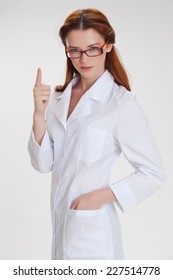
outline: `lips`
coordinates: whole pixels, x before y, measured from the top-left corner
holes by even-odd
[[[82,69],[80,70],[87,71],[88,71],[93,67],[84,66],[80,67]]]

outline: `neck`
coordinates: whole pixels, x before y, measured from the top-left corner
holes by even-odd
[[[89,79],[84,79],[82,78],[79,84],[79,88],[80,88],[82,92],[85,92],[95,83],[96,79],[88,80]]]
[[[81,92],[85,93],[96,81],[103,73],[101,73],[101,75],[94,77],[93,77],[90,79],[89,79],[82,77],[81,78],[79,81],[79,82],[76,86]]]

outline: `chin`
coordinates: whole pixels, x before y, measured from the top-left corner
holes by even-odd
[[[85,78],[89,79],[87,78],[91,78],[91,79],[98,76],[99,71],[93,71],[93,69],[90,71],[85,73],[81,71],[80,73],[81,77]]]

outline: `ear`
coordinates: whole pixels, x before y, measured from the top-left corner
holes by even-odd
[[[113,44],[112,43],[108,43],[106,46],[106,52],[110,52],[112,50]]]

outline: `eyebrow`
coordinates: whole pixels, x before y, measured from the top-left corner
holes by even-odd
[[[86,48],[91,47],[96,45],[100,45],[100,43],[95,43],[90,45]],[[68,46],[68,48],[74,48],[79,49],[81,47],[72,46]]]

